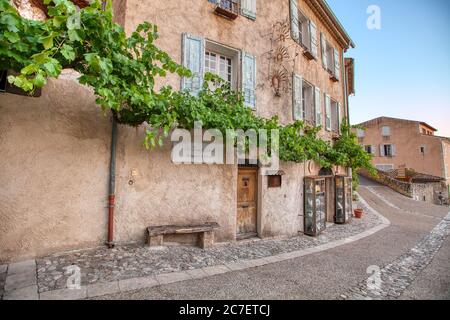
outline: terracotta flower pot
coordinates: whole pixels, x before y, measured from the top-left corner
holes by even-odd
[[[361,219],[363,214],[363,209],[355,209],[354,212],[354,214],[357,219]]]

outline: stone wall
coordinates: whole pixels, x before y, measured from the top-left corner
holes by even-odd
[[[378,182],[381,184],[385,185],[398,192],[408,197],[412,198],[413,196],[412,192],[411,183],[400,181],[395,179],[391,177],[387,174],[381,171],[377,170],[377,175],[375,176],[371,175],[368,171],[364,169],[361,169],[357,172],[361,175],[367,178]]]

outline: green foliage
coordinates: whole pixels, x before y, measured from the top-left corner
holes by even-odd
[[[78,10],[70,0],[47,0],[49,20],[43,21],[34,21],[22,18],[8,0],[0,0],[0,69],[15,69],[21,73],[7,78],[10,82],[28,92],[44,86],[48,77],[57,78],[63,68],[71,67],[81,74],[78,82],[92,87],[97,97],[96,101],[105,111],[110,110],[120,123],[137,126],[145,122],[148,126],[144,143],[148,149],[162,144],[172,128],[193,129],[195,121],[201,121],[204,129],[215,128],[224,132],[228,129],[264,129],[269,130],[278,129],[280,134],[280,159],[284,161],[300,162],[314,160],[322,166],[329,167],[336,164],[356,169],[362,167],[372,170],[369,156],[357,143],[355,136],[346,124],[342,129],[342,137],[333,145],[316,137],[320,128],[308,128],[301,121],[281,126],[277,117],[266,119],[256,116],[249,108],[245,107],[242,95],[234,91],[218,77],[207,73],[203,88],[197,97],[185,92],[178,92],[167,86],[157,89],[154,84],[169,73],[175,73],[189,78],[190,72],[171,59],[169,55],[154,44],[158,36],[157,27],[146,22],[139,25],[128,38],[122,27],[112,22],[111,0],[103,11],[101,1],[95,0],[88,7]]]

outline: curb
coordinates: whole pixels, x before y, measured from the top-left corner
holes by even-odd
[[[390,221],[375,210],[358,194],[361,205],[381,219],[381,224],[357,234],[344,239],[337,240],[314,247],[268,257],[241,261],[206,267],[198,269],[147,276],[115,281],[104,283],[98,283],[80,287],[80,289],[63,289],[48,291],[40,293],[35,292],[36,286],[29,287],[28,293],[33,299],[48,300],[73,300],[91,298],[111,294],[122,293],[135,290],[154,287],[163,285],[191,280],[207,278],[217,275],[254,268],[290,260],[329,250],[344,245],[357,241],[370,236],[391,225]],[[17,296],[13,290],[10,294],[12,298]],[[31,299],[24,296],[25,299]]]

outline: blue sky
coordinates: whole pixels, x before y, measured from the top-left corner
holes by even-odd
[[[347,55],[356,58],[356,96],[350,98],[350,117],[353,124],[381,116],[387,116],[424,121],[437,128],[439,135],[450,136],[450,1],[446,0],[326,0],[329,4],[355,43],[357,48],[349,50]],[[381,10],[381,30],[369,30],[365,24],[369,16],[366,12],[369,5],[377,5]]]

